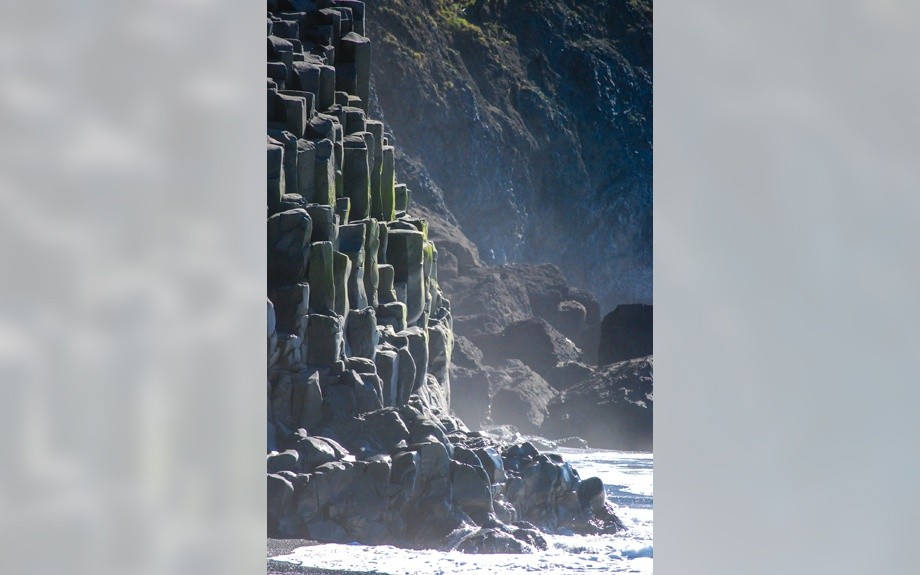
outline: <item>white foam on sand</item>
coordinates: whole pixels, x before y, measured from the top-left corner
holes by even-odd
[[[402,575],[476,574],[575,573],[628,573],[651,574],[653,559],[653,535],[652,484],[653,454],[596,450],[560,449],[559,453],[577,469],[582,479],[597,476],[604,481],[608,498],[626,527],[625,531],[614,535],[592,536],[547,535],[549,549],[532,554],[513,555],[509,554],[479,555],[429,550],[409,550],[386,546],[328,544],[297,548],[290,554],[272,558],[309,568]]]

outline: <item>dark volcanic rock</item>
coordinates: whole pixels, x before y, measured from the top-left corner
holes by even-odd
[[[625,304],[618,306],[604,317],[601,327],[600,341],[598,349],[598,365],[604,365],[630,359],[653,355],[653,309],[651,305],[635,304]]]
[[[594,374],[595,370],[591,367],[583,363],[574,361],[568,361],[555,366],[547,379],[557,389],[562,390],[567,389],[583,381]]]
[[[401,151],[398,164],[416,201],[449,214],[476,244],[485,263],[500,264],[511,261],[550,261],[561,267],[572,283],[595,291],[608,310],[621,301],[650,302],[652,295],[652,68],[651,0],[531,0],[511,2],[442,3],[436,11],[427,0],[402,0],[375,5],[368,13],[368,33],[374,45],[370,110],[387,119]],[[406,105],[406,93],[414,94],[411,107]],[[565,233],[567,224],[578,230]]]
[[[507,423],[529,432],[536,432],[544,422],[549,404],[559,393],[536,373],[518,360],[510,360],[500,369],[492,372],[494,394],[492,398],[491,416],[494,423]]]
[[[600,5],[600,1],[442,2],[395,0],[366,11],[362,0],[268,1],[267,77],[268,197],[267,459],[269,535],[293,539],[397,545],[481,553],[527,552],[548,547],[538,529],[605,534],[621,528],[597,478],[584,482],[561,456],[539,450],[557,448],[552,441],[522,442],[516,429],[503,436],[470,431],[458,414],[475,423],[512,422],[529,432],[538,431],[559,388],[581,389],[596,377],[590,367],[600,336],[600,306],[593,295],[572,285],[643,288],[644,268],[632,245],[645,234],[647,186],[637,170],[650,165],[644,152],[648,102],[634,100],[647,86],[650,55],[637,48],[646,41],[644,1]],[[407,79],[403,63],[371,72],[371,47],[375,54],[398,52],[419,73]],[[398,85],[400,110],[385,103]],[[610,393],[638,406],[631,390]],[[420,141],[427,160],[439,160],[427,168],[418,161]],[[409,139],[409,156],[397,144],[397,136]],[[556,264],[482,265],[553,260]],[[628,45],[607,38],[613,29]],[[384,123],[381,104],[394,115]]]
[[[575,435],[582,437],[592,446],[616,449],[650,451],[652,447],[653,399],[653,360],[651,356],[608,365],[598,370],[594,375],[583,382],[565,391],[548,406],[549,413],[540,432],[548,436],[563,437]]]
[[[496,363],[507,358],[517,358],[546,379],[552,378],[557,365],[578,360],[582,352],[571,341],[541,319],[532,318],[509,324],[499,335],[485,334],[472,339],[482,351],[488,363]]]
[[[312,220],[306,211],[302,209],[294,209],[275,214],[269,218],[267,239],[268,249],[268,277],[270,282],[278,284],[295,283],[303,277],[309,257],[312,228]]]
[[[519,539],[501,529],[494,528],[490,529],[484,528],[468,535],[459,542],[455,549],[464,553],[479,554],[510,553],[532,553],[535,549],[525,540],[526,536]]]

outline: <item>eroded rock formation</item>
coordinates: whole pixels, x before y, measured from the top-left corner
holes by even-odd
[[[596,478],[585,481],[558,455],[540,453],[531,443],[503,444],[471,430],[451,413],[454,358],[469,372],[460,377],[466,400],[475,386],[482,355],[468,339],[458,340],[450,302],[439,282],[440,255],[424,218],[411,215],[411,191],[397,181],[391,138],[384,124],[367,116],[372,45],[365,34],[366,4],[357,0],[276,0],[267,2],[267,79],[268,435],[267,475],[269,536],[446,548],[472,552],[526,552],[546,546],[539,529],[610,533],[623,527],[604,500],[603,484]],[[578,360],[580,350],[564,333],[579,337],[586,323],[597,323],[597,302],[567,287],[544,301],[530,294],[522,305],[543,309],[559,320],[552,326],[506,309],[493,319],[469,318],[469,324],[495,325],[500,343],[533,364],[533,369],[514,359],[501,373],[524,375],[530,387],[543,394],[543,409],[530,418],[537,427],[558,392],[539,375],[555,376],[558,363]],[[453,280],[475,273],[479,256],[455,248],[443,268]],[[529,354],[519,346],[533,332],[551,356]],[[445,245],[463,247],[462,233]],[[526,294],[526,272],[518,289]]]

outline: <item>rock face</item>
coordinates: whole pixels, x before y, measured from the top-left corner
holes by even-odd
[[[441,548],[480,553],[528,552],[547,547],[539,529],[609,534],[623,527],[603,497],[603,485],[597,477],[584,481],[560,456],[539,451],[530,443],[498,442],[468,428],[453,411],[478,424],[498,417],[533,432],[545,424],[561,391],[593,373],[590,362],[601,320],[598,302],[588,292],[571,287],[555,265],[483,266],[477,248],[449,218],[411,203],[414,189],[396,179],[407,166],[411,181],[418,181],[419,171],[402,161],[386,124],[370,117],[379,113],[371,87],[373,38],[369,38],[369,11],[360,0],[271,0],[267,2],[267,111],[268,363],[267,368],[268,440],[266,461],[269,535],[273,537]],[[496,205],[492,198],[480,198],[483,204],[469,213],[488,224],[496,206],[518,227],[525,225],[512,205]],[[445,7],[413,2],[412,7],[423,19]],[[556,149],[574,162],[575,153],[564,140]],[[543,120],[539,113],[527,122],[533,129]],[[559,241],[542,247],[559,254]],[[421,37],[403,33],[407,46]],[[403,3],[378,7],[384,13]]]
[[[492,371],[490,381],[494,389],[491,410],[492,419],[497,422],[512,424],[528,432],[537,432],[543,423],[547,413],[547,406],[558,394],[555,389],[541,377],[520,361],[510,360],[500,368]]]
[[[598,365],[603,365],[646,356],[653,353],[653,310],[652,305],[630,304],[617,306],[614,310],[605,316],[601,325],[600,341],[598,351]]]
[[[473,339],[487,357],[497,362],[504,358],[515,358],[521,360],[544,377],[550,377],[557,365],[576,361],[581,357],[581,352],[574,343],[541,319],[531,318],[513,323],[505,327],[500,334],[484,334]]]
[[[369,14],[368,35],[374,43],[375,64],[371,71],[371,109],[387,121],[398,141],[397,165],[404,173],[415,202],[435,207],[450,221],[458,224],[478,247],[484,262],[492,265],[510,262],[553,262],[576,285],[593,291],[608,310],[621,302],[652,302],[652,0],[539,0],[446,2],[423,0],[396,0],[377,4]],[[575,222],[581,232],[560,238],[562,222]]]
[[[649,356],[606,365],[586,380],[563,392],[548,405],[548,414],[541,430],[556,437],[580,436],[587,440],[590,445],[614,449],[650,451],[652,447],[653,395],[653,358]]]

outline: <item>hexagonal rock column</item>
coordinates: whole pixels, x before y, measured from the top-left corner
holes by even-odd
[[[378,264],[387,264],[386,255],[386,251],[388,244],[388,239],[389,223],[378,220],[379,232],[379,239],[378,254],[377,258]]]
[[[366,131],[373,136],[373,145],[370,156],[371,173],[370,178],[371,192],[371,213],[373,217],[377,217],[382,213],[381,194],[380,196],[381,185],[384,127],[383,122],[372,120],[366,120]]]
[[[269,291],[269,297],[275,310],[276,324],[277,329],[283,332],[304,337],[301,324],[302,318],[309,313],[309,298],[310,288],[308,283],[298,283],[289,285],[279,286]]]
[[[379,334],[377,328],[376,314],[373,308],[368,307],[363,309],[354,309],[350,311],[345,328],[345,335],[350,357],[359,357],[374,360],[376,353],[376,347],[379,341]]]
[[[273,108],[275,112],[271,125],[289,131],[296,137],[303,137],[308,118],[307,102],[305,98],[296,96],[287,95],[276,92],[270,92],[269,97],[273,98]]]
[[[395,201],[395,209],[397,213],[401,212],[403,213],[407,212],[409,205],[411,196],[410,192],[404,183],[401,183],[396,185],[394,189]]]
[[[321,204],[309,204],[304,208],[311,217],[313,224],[313,228],[311,236],[311,243],[323,241],[333,241],[336,237],[336,227],[335,216],[332,206]]]
[[[395,331],[401,331],[406,329],[406,306],[403,302],[396,301],[379,305],[376,310],[378,321],[378,325],[387,325],[392,326]]]
[[[399,353],[396,348],[388,344],[384,344],[378,348],[374,361],[376,366],[378,375],[381,379],[383,383],[383,403],[386,408],[395,405],[398,395],[399,373]]]
[[[361,36],[365,35],[365,2],[362,0],[333,0],[332,3],[334,7],[347,7],[351,9],[353,17],[352,28],[353,32]]]
[[[347,285],[349,304],[349,309],[362,309],[368,306],[368,299],[366,295],[364,283],[365,253],[364,243],[367,232],[367,225],[363,222],[358,222],[339,227],[339,251],[347,255],[351,262],[351,272],[348,278]]]
[[[307,199],[312,196],[314,184],[315,144],[298,138],[293,134],[287,131],[269,130],[269,134],[273,140],[282,144],[285,148],[284,159],[285,187],[284,194],[298,194]],[[301,186],[301,179],[306,179],[307,186]]]
[[[397,301],[394,286],[394,273],[393,266],[386,264],[387,265],[377,264],[379,280],[377,292],[378,298],[378,305],[390,304]]]
[[[350,77],[346,83],[351,84],[349,92],[359,97],[366,108],[369,97],[369,86],[371,45],[369,39],[354,32],[350,32],[341,38],[336,56],[337,70],[340,62],[345,65],[342,68],[343,76],[353,75],[353,81]]]
[[[339,225],[346,225],[349,223],[350,211],[350,198],[346,197],[338,197],[335,202],[335,212],[339,219]]]
[[[333,251],[333,269],[335,292],[335,313],[340,316],[347,318],[348,311],[350,308],[348,294],[348,279],[352,270],[352,266],[351,261],[347,255],[338,251]]]
[[[394,284],[405,283],[406,289],[405,303],[407,310],[406,320],[408,325],[413,325],[422,315],[425,303],[424,262],[424,238],[422,232],[397,229],[391,229],[388,233],[387,262],[394,267]]]
[[[378,259],[379,243],[379,226],[377,220],[371,218],[356,222],[364,225],[366,230],[364,242],[364,285],[366,298],[369,306],[376,307],[378,303],[377,291],[379,283]]]
[[[374,214],[377,219],[383,221],[388,222],[395,219],[395,159],[393,146],[384,145],[382,149],[381,175],[380,184],[380,208],[379,212]]]
[[[356,133],[345,137],[344,142],[344,165],[343,169],[344,183],[344,195],[351,199],[351,219],[356,220],[364,219],[370,216],[370,168],[368,156],[368,148],[364,138]]]
[[[286,183],[283,166],[284,162],[284,145],[268,136],[267,141],[267,204],[270,209],[275,208],[280,204]]]
[[[335,175],[336,171],[334,153],[334,143],[329,139],[323,139],[315,142],[314,189],[311,200],[318,204],[333,206],[335,201]]]
[[[445,398],[449,405],[450,395],[450,384],[449,375],[453,345],[453,333],[446,320],[433,320],[428,328],[429,344],[429,353],[428,372],[435,377],[440,384]]]
[[[297,142],[297,157],[296,166],[297,180],[296,193],[300,194],[307,202],[313,202],[315,186],[316,150],[316,145],[312,142],[300,138]]]
[[[270,283],[275,285],[296,283],[303,277],[310,252],[310,246],[309,242],[312,231],[312,220],[306,211],[302,209],[293,209],[273,215],[268,220],[267,226],[268,266],[268,278]]]
[[[333,245],[331,241],[323,241],[311,244],[308,271],[307,276],[311,291],[309,306],[311,313],[333,314],[335,310],[335,291],[333,253]]]
[[[419,389],[425,382],[429,360],[429,342],[428,331],[420,327],[411,327],[399,332],[398,331],[397,336],[407,337],[408,350],[412,357],[416,368],[416,372],[414,380],[412,384],[399,399],[401,404],[407,402],[411,394]]]
[[[343,333],[340,317],[315,314],[310,316],[307,332],[307,363],[320,366],[332,366],[341,356],[344,348]]]
[[[349,106],[343,106],[342,110],[344,114],[344,121],[340,120],[344,127],[344,134],[347,135],[359,134],[366,131],[366,119],[364,111],[360,108]]]

